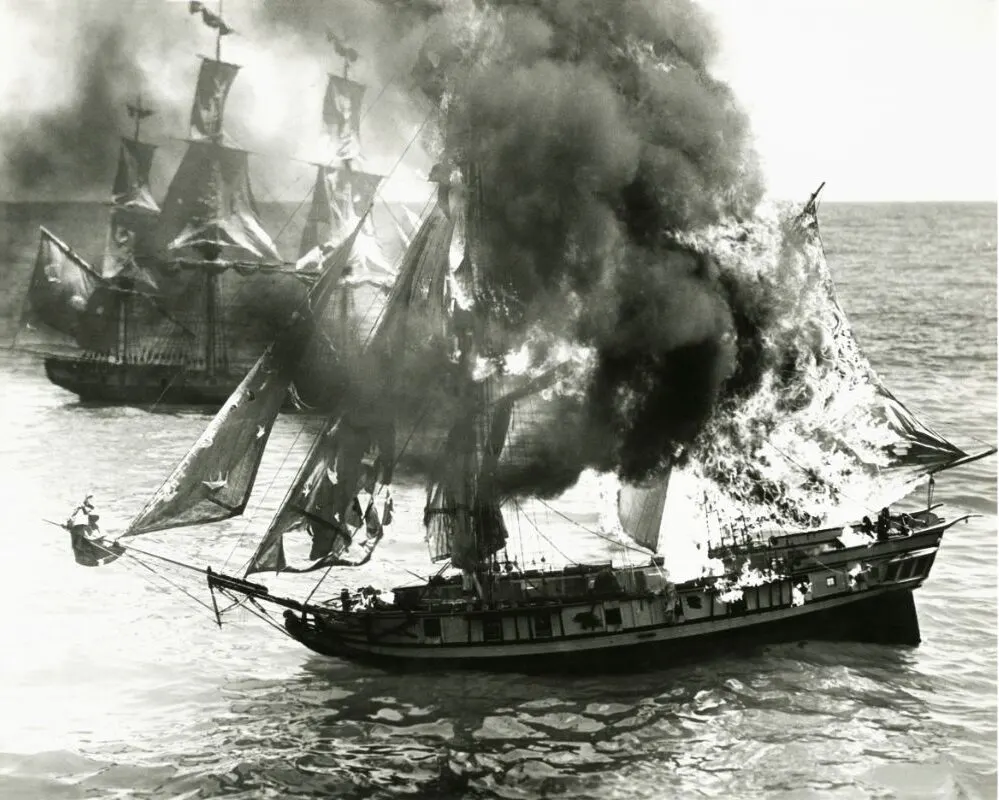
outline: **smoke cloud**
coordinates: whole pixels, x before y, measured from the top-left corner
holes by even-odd
[[[422,44],[413,74],[417,89],[446,106],[442,136],[445,155],[456,164],[472,164],[469,218],[477,233],[473,262],[481,306],[501,318],[511,346],[540,329],[592,350],[593,359],[570,413],[564,407],[550,428],[534,431],[543,443],[520,455],[523,476],[506,471],[500,483],[510,489],[545,473],[550,493],[570,485],[583,467],[612,465],[626,479],[639,480],[658,472],[679,448],[694,442],[722,398],[757,381],[759,298],[722,274],[712,257],[683,243],[684,232],[752,213],[763,191],[747,121],[728,89],[707,71],[717,43],[704,14],[691,2],[574,3],[539,0],[499,0],[495,2],[423,4],[418,13],[387,2],[407,24],[423,23]]]

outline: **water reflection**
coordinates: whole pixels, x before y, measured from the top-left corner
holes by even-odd
[[[912,650],[864,646],[796,644],[762,649],[754,656],[638,675],[571,680],[464,672],[397,674],[318,657],[308,659],[288,680],[244,680],[224,687],[227,711],[206,727],[206,748],[180,757],[178,772],[162,786],[173,794],[196,791],[196,796],[391,798],[459,796],[476,797],[663,797],[697,786],[704,796],[764,795],[806,788],[823,792],[860,784],[872,765],[920,760],[917,732],[928,713],[918,690],[928,688],[929,679],[914,670]],[[822,769],[815,770],[815,749],[823,753]]]

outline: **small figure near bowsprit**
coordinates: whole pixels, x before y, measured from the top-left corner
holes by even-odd
[[[862,520],[861,529],[864,533],[869,534],[874,534],[874,526],[872,522],[868,516],[864,516]]]
[[[63,527],[71,533],[71,542],[77,563],[84,566],[101,566],[117,559],[125,550],[117,543],[105,541],[98,526],[99,517],[91,500],[92,495],[87,495],[81,504],[77,506]]]
[[[885,541],[889,540],[891,519],[889,508],[885,506],[879,513],[877,523],[877,537],[878,541]]]
[[[84,499],[74,510],[65,524],[64,527],[71,531],[76,527],[82,527],[86,529],[86,533],[93,538],[97,538],[93,534],[99,535],[99,529],[97,524],[99,517],[91,500],[94,495],[88,494]]]
[[[342,609],[345,613],[350,611],[352,607],[352,599],[349,590],[345,587],[341,590],[340,597],[341,605]]]

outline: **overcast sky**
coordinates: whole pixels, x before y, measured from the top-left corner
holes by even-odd
[[[699,0],[712,15],[720,35],[720,53],[714,71],[731,84],[751,120],[772,196],[800,200],[825,179],[825,200],[996,200],[996,0]],[[0,81],[0,99],[8,115],[59,98],[58,82],[59,48],[50,49],[43,35],[60,0],[34,5],[35,0],[0,0]]]
[[[822,180],[829,181],[823,195],[826,200],[996,200],[996,7],[992,0],[701,0],[714,17],[721,36],[721,56],[715,71],[731,84],[749,114],[774,196],[792,198],[804,197]]]

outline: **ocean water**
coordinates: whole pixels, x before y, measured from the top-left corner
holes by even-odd
[[[76,566],[65,532],[43,520],[61,520],[86,491],[95,493],[105,530],[114,530],[140,507],[208,421],[204,413],[85,407],[45,380],[40,363],[10,352],[0,355],[0,490],[6,523],[0,539],[6,606],[0,625],[0,798],[155,797],[188,798],[235,797],[766,798],[969,798],[996,797],[996,459],[987,459],[940,477],[936,494],[953,512],[981,515],[949,531],[928,583],[915,594],[925,641],[917,648],[800,642],[628,677],[546,678],[459,672],[405,676],[313,655],[245,611],[235,610],[216,628],[200,578],[172,568],[151,572],[126,558],[101,569]],[[869,357],[890,386],[917,414],[959,442],[996,440],[996,206],[991,204],[825,205],[820,209],[823,236],[841,300]],[[244,519],[206,530],[148,536],[138,545],[199,564],[239,569],[272,511],[316,420],[280,418],[259,477],[264,496]],[[3,329],[12,333],[39,224],[60,223],[65,238],[99,250],[98,212],[79,207],[7,206],[3,209]],[[360,574],[329,576],[331,591],[343,582],[394,585],[431,569],[420,536],[395,530]],[[577,537],[569,545],[577,558],[606,555],[604,542]],[[448,788],[439,782],[441,757],[464,779]]]

